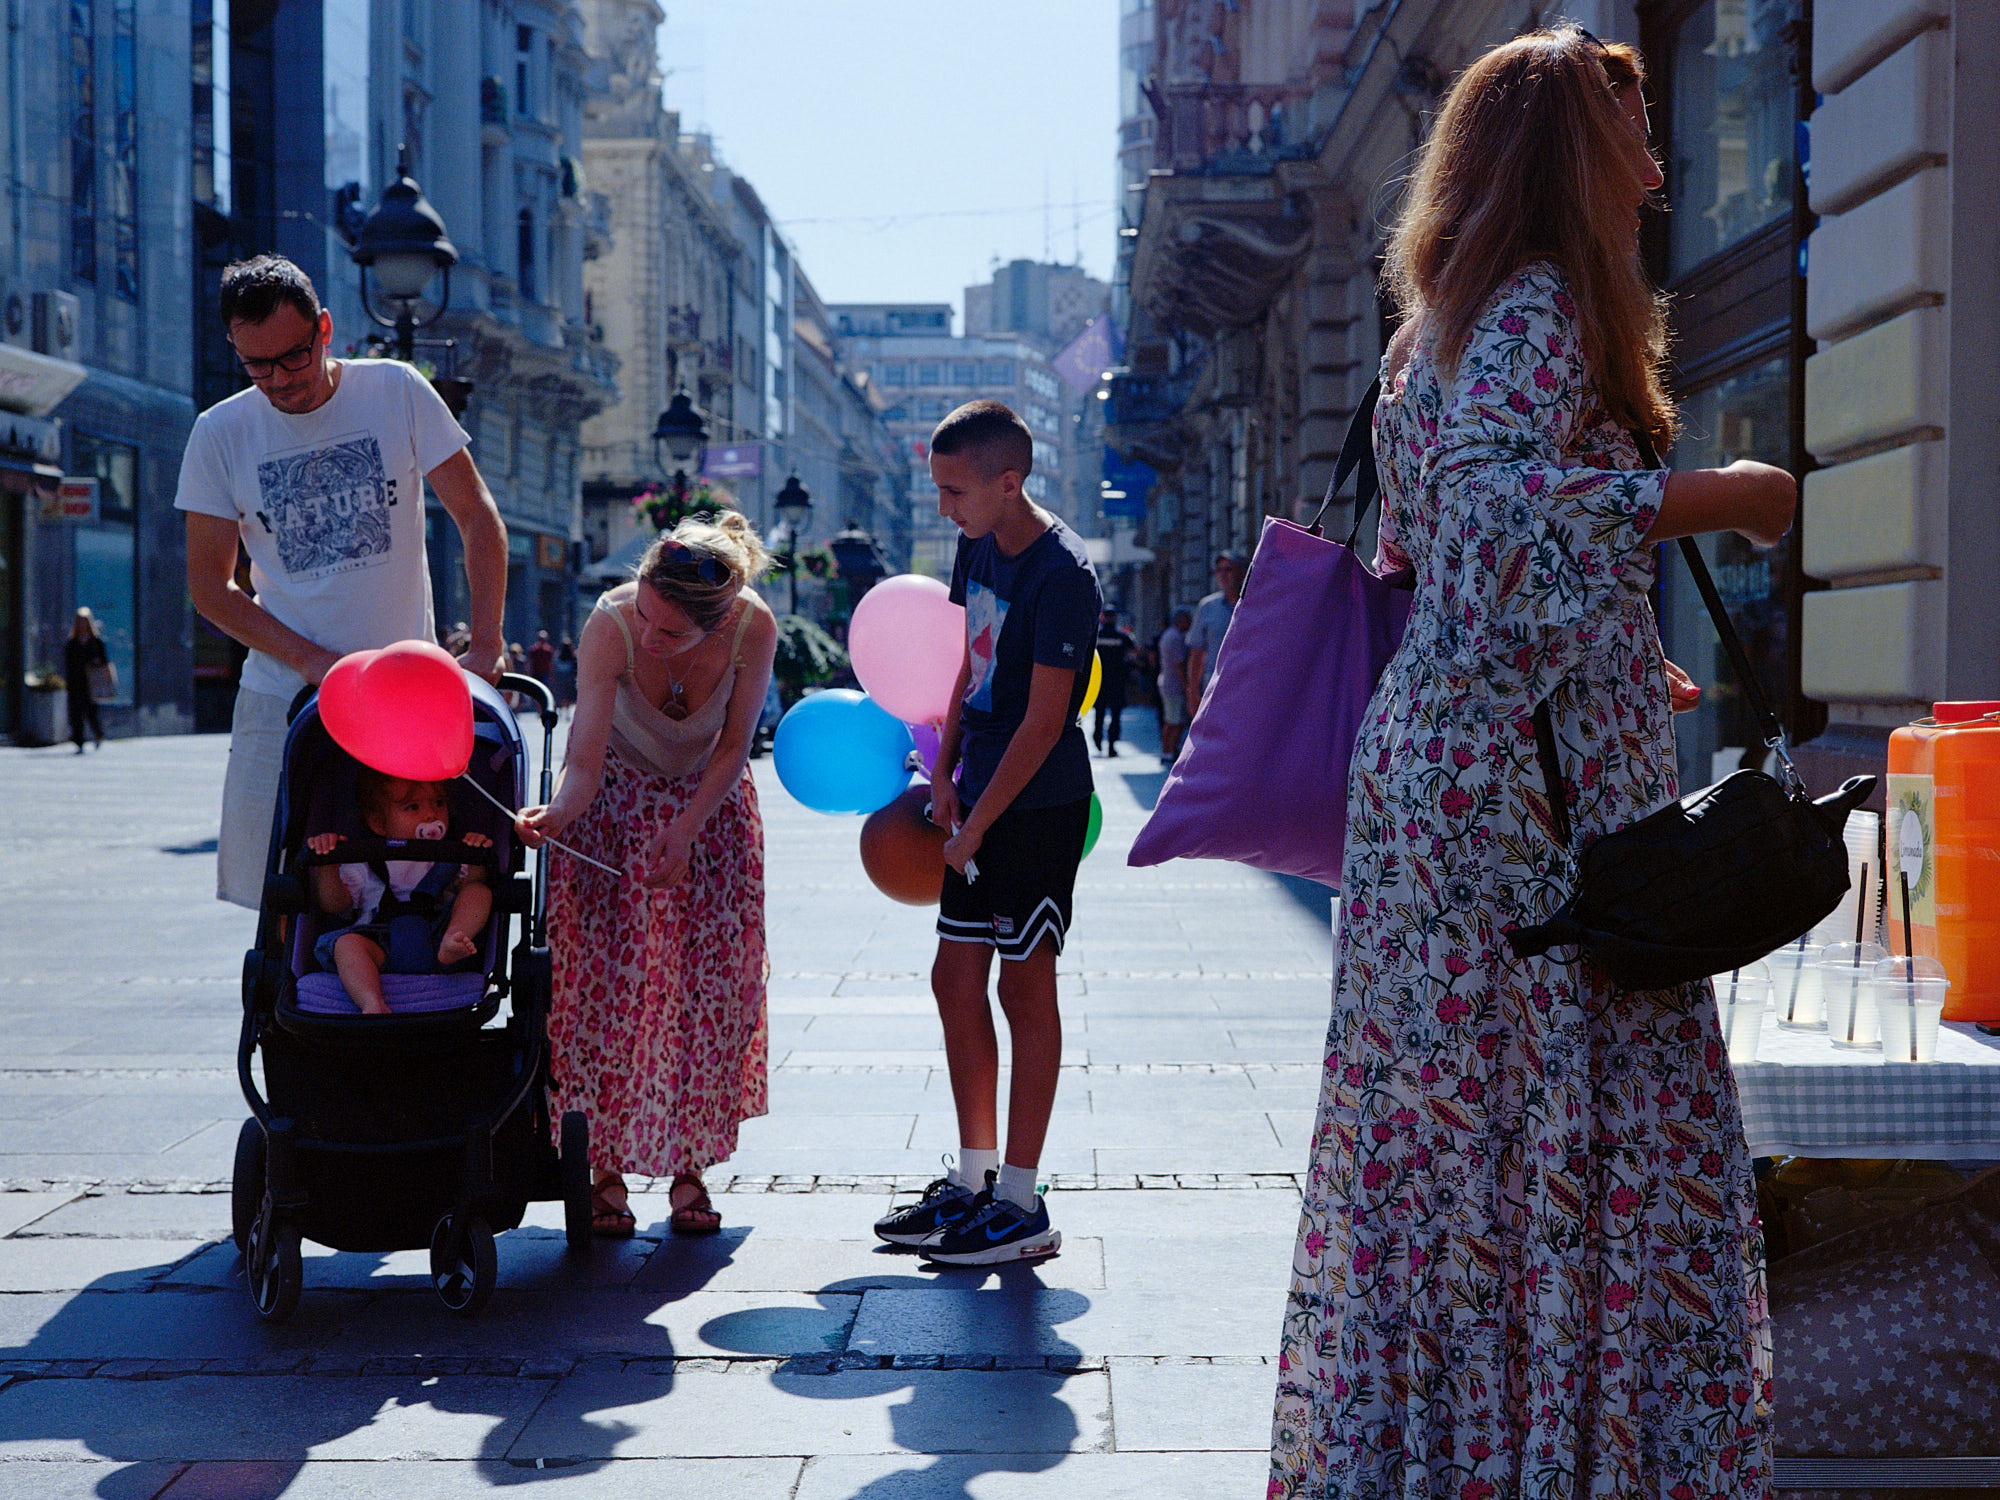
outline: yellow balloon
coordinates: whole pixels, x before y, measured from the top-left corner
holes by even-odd
[[[1098,696],[1102,681],[1102,668],[1101,659],[1093,652],[1091,662],[1089,681],[1079,709],[1079,718],[1090,711]]]

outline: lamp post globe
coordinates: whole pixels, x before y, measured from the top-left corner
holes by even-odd
[[[349,254],[360,269],[363,307],[374,322],[394,330],[397,356],[406,362],[413,360],[416,323],[412,307],[438,272],[445,272],[444,289],[437,310],[424,324],[435,322],[449,305],[449,270],[459,257],[441,218],[410,174],[407,146],[399,148],[398,174],[361,225]],[[368,268],[374,268],[376,287],[397,308],[394,318],[382,317],[368,299]]]
[[[790,613],[797,615],[797,579],[801,546],[805,530],[809,526],[813,507],[809,491],[800,482],[796,473],[791,473],[773,500],[773,509],[786,527],[791,557],[790,580]]]
[[[689,490],[686,467],[706,442],[709,432],[686,392],[676,392],[658,418],[652,435],[656,465],[664,472],[667,460],[674,465],[673,483],[676,500],[681,507],[685,505]]]

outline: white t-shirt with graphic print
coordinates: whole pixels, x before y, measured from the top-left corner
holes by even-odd
[[[215,405],[197,418],[182,463],[175,508],[236,520],[251,561],[251,577],[260,604],[284,625],[324,648],[343,654],[411,638],[434,639],[425,543],[423,476],[470,443],[426,378],[409,365],[390,360],[343,360],[335,394],[313,412],[295,415],[278,411],[260,391],[250,388]],[[262,652],[251,651],[241,681],[248,690],[289,698],[304,684],[299,674]]]

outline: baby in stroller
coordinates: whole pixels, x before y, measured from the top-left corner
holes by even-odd
[[[336,970],[348,995],[364,1015],[389,1015],[381,978],[382,973],[442,973],[477,959],[480,937],[492,910],[493,892],[480,866],[417,860],[376,860],[317,865],[313,872],[314,898],[321,910],[345,923],[319,936],[313,952],[321,967]],[[392,840],[444,840],[449,833],[449,808],[445,783],[408,781],[363,767],[356,774],[356,794],[364,824],[376,837]],[[320,833],[307,839],[307,849],[320,857],[334,853],[342,841],[338,833]],[[492,847],[489,837],[468,831],[461,839],[470,848]]]

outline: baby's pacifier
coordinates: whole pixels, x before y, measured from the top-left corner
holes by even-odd
[[[447,833],[447,822],[440,820],[418,824],[415,830],[415,839],[422,841],[443,841]]]

